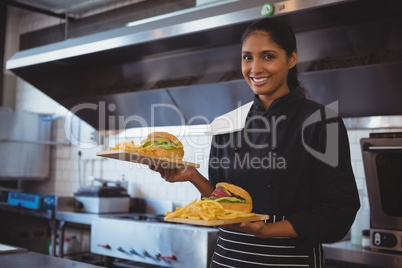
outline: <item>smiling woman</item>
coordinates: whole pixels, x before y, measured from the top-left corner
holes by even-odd
[[[212,260],[211,267],[326,267],[321,244],[338,241],[346,235],[352,224],[360,204],[351,164],[348,137],[342,120],[334,110],[328,114],[329,108],[305,98],[304,90],[299,86],[296,63],[298,59],[295,35],[290,27],[286,23],[270,18],[264,18],[249,26],[242,38],[242,72],[244,77],[255,96],[252,105],[246,104],[237,110],[248,109],[244,117],[231,118],[233,125],[243,127],[234,129],[214,129],[210,154],[208,180],[193,168],[183,170],[173,169],[168,171],[157,169],[167,182],[189,181],[198,189],[203,196],[209,197],[220,183],[225,182],[240,187],[249,193],[253,202],[252,212],[271,216],[269,221],[244,222],[240,224],[220,229],[217,245]],[[330,124],[314,114],[327,115],[331,113]],[[323,156],[337,159],[336,165],[331,165],[326,162]],[[223,115],[213,122],[221,120],[227,116]],[[330,144],[337,144],[334,151]]]
[[[242,72],[245,79],[255,94],[258,94],[265,108],[268,108],[272,102],[274,100],[289,93],[289,91],[299,86],[297,75],[297,57],[296,40],[293,38],[284,38],[286,32],[293,36],[293,31],[287,24],[278,22],[271,22],[268,24],[261,20],[260,24],[256,24],[245,32],[242,39]]]

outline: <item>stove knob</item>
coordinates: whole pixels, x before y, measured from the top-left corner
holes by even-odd
[[[162,260],[157,256],[159,255],[154,256],[150,255],[147,251],[144,251],[143,254],[143,256],[150,258],[154,260],[158,261]]]
[[[143,254],[143,256],[151,258],[152,256],[146,251],[144,251]]]
[[[121,247],[120,246],[117,250],[123,253],[130,255],[131,254],[126,251]]]
[[[145,257],[133,249],[131,249],[130,252],[132,254],[138,256],[142,258],[146,258]]]
[[[162,260],[166,262],[167,263],[171,264],[173,260],[174,261],[177,261],[177,259],[175,255],[167,256],[163,256],[159,253],[157,256],[157,258]]]
[[[111,248],[108,244],[102,245],[103,244],[98,244],[98,246],[106,249],[111,249]]]

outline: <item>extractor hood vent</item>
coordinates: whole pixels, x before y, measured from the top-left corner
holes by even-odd
[[[335,69],[363,66],[383,63],[387,55],[382,51],[380,52],[375,52],[367,54],[362,54],[350,56],[334,57],[327,57],[313,61],[311,65],[308,70],[309,72],[313,71],[317,71]]]
[[[158,81],[153,87],[152,89],[171,88],[173,87],[188,86],[196,84],[196,83],[199,79],[200,78],[195,76],[191,76],[189,77],[180,78],[172,79],[167,79]]]
[[[134,127],[209,123],[215,118],[253,99],[253,94],[241,74],[241,49],[240,40],[243,32],[250,23],[261,18],[261,7],[266,4],[266,0],[249,0],[245,1],[223,1],[137,22],[131,27],[126,27],[17,52],[7,63],[7,68],[70,110],[86,104],[90,107],[75,113],[98,130],[111,130]],[[295,30],[298,43],[299,57],[298,67],[306,87],[311,93],[311,98],[325,104],[338,99],[341,104],[340,113],[348,117],[359,116],[402,114],[399,101],[402,99],[399,80],[401,71],[402,51],[402,8],[392,0],[289,0],[285,1],[273,1],[275,8],[274,16],[289,23]],[[100,111],[102,118],[137,118],[122,126],[110,121],[100,122]],[[391,96],[384,105],[378,105],[379,96],[384,96],[380,89]],[[377,98],[362,98],[361,92],[371,94]],[[112,106],[116,109],[99,109]]]

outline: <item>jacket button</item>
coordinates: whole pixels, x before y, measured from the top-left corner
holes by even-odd
[[[274,187],[270,184],[268,184],[267,187],[268,189],[272,189]]]
[[[241,148],[235,147],[234,150],[236,152],[238,152],[240,149]]]
[[[277,147],[271,147],[271,151],[274,152],[278,151],[277,150]]]

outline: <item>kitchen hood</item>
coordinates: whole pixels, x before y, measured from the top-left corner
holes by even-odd
[[[216,117],[252,100],[253,94],[242,78],[240,66],[240,39],[243,32],[250,23],[262,17],[261,12],[266,0],[249,0],[245,1],[221,1],[131,23],[125,27],[16,52],[7,62],[6,68],[39,89],[98,130],[118,130],[139,127],[197,124],[208,124]],[[272,1],[275,10],[272,16],[285,20],[294,28],[297,36],[299,53],[299,68],[303,83],[309,91],[311,98],[325,104],[338,100],[340,114],[347,117],[402,114],[399,102],[402,96],[398,80],[402,69],[401,9],[394,5],[395,1],[347,0],[288,0],[284,1]],[[372,105],[384,94],[384,90],[392,95],[383,105]],[[374,91],[374,96],[365,100],[360,94]]]

